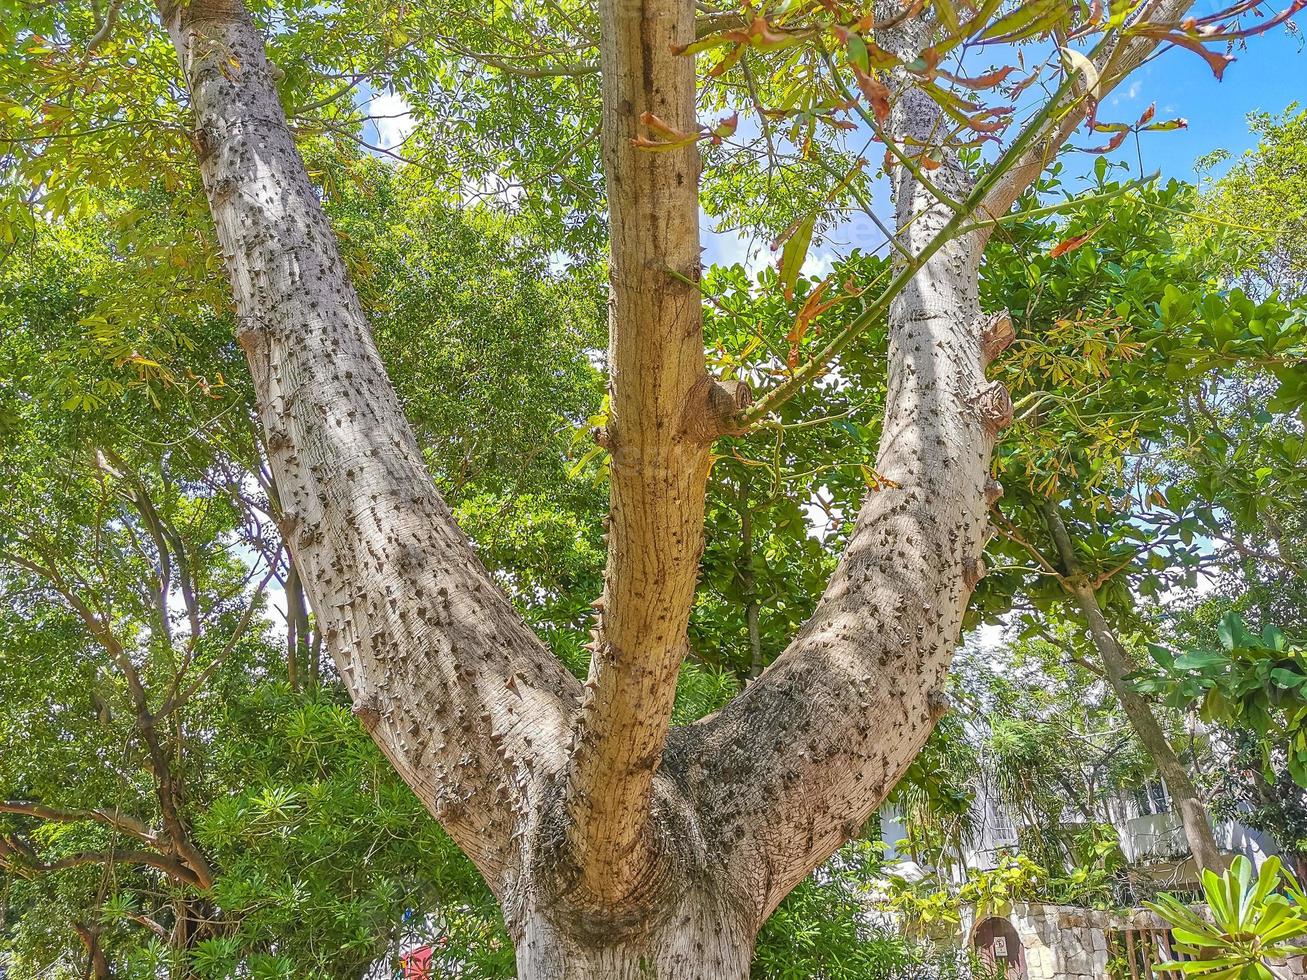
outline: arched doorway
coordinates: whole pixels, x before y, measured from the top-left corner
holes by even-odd
[[[1005,975],[1012,980],[1026,980],[1027,974],[1023,947],[1014,927],[1006,918],[992,917],[981,922],[973,932],[972,945],[979,957],[992,965],[1002,964],[1005,968]]]

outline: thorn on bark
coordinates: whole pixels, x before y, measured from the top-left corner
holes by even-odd
[[[375,693],[369,693],[354,705],[352,712],[367,731],[372,732],[379,723],[381,715],[381,701]]]
[[[978,557],[965,560],[963,571],[963,580],[968,591],[974,591],[979,582],[988,572],[983,557]]]
[[[943,688],[936,687],[927,694],[927,705],[930,717],[933,722],[938,722],[951,708],[951,702]]]
[[[984,490],[987,506],[992,506],[1003,496],[1004,490],[1002,485],[997,479],[991,478],[986,482]]]

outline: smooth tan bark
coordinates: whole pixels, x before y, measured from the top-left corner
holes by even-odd
[[[583,889],[602,902],[626,901],[658,861],[649,826],[655,774],[669,727],[677,674],[686,650],[686,631],[703,545],[703,513],[711,434],[702,432],[709,388],[702,340],[698,208],[699,158],[694,145],[668,152],[647,152],[631,142],[648,131],[639,121],[645,112],[684,132],[696,129],[694,59],[676,56],[673,49],[694,39],[694,0],[604,0],[600,4],[604,155],[611,229],[609,324],[610,418],[601,437],[611,452],[609,547],[604,593],[598,607],[588,688],[578,721],[568,789],[569,834]]]

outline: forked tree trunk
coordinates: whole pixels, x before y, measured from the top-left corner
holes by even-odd
[[[611,542],[588,682],[579,684],[534,636],[484,570],[435,489],[384,369],[325,216],[287,127],[263,44],[241,0],[159,0],[192,97],[197,155],[233,292],[282,512],[278,527],[292,549],[321,635],[354,701],[356,714],[408,784],[474,862],[501,903],[523,978],[746,978],[756,931],[790,890],[860,829],[917,753],[945,706],[941,692],[969,596],[983,570],[991,450],[1012,409],[1005,390],[984,378],[985,366],[1010,338],[1010,319],[980,315],[977,278],[987,232],[979,229],[940,246],[936,233],[957,227],[952,211],[902,167],[893,178],[900,245],[927,260],[890,308],[889,384],[877,469],[891,488],[869,495],[825,595],[787,650],[719,714],[682,729],[669,724],[703,537],[703,498],[713,438],[731,429],[748,393],[707,376],[700,325],[697,155],[693,146],[651,154],[633,147],[644,111],[685,132],[696,128],[694,59],[672,53],[695,37],[693,0],[601,0],[605,164],[612,233],[610,324],[611,422],[601,437],[612,451]],[[929,145],[942,127],[938,105],[907,84],[895,101],[890,131],[909,145]],[[991,214],[1005,213],[1085,106],[1069,106],[1015,177],[982,201]],[[930,42],[924,19],[911,16],[877,40],[910,63]],[[967,170],[948,151],[932,178],[955,200],[972,193]]]

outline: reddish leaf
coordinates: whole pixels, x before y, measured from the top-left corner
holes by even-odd
[[[648,128],[656,135],[668,141],[692,141],[696,139],[698,134],[684,132],[677,129],[650,111],[644,111],[639,118],[639,122]]]
[[[1135,125],[1138,126],[1142,126],[1151,121],[1155,114],[1156,108],[1156,103],[1152,103],[1141,115]]]
[[[1013,110],[1011,106],[986,110],[968,118],[966,123],[967,127],[978,133],[987,134],[992,134],[1000,131],[1012,122],[1008,117]]]
[[[1127,128],[1120,131],[1105,145],[1098,147],[1084,148],[1084,152],[1096,154],[1101,154],[1110,152],[1118,148],[1124,141],[1129,134],[1131,130]]]
[[[957,75],[941,70],[937,72],[939,76],[969,89],[977,91],[994,87],[1002,83],[1010,73],[1016,70],[1016,66],[1006,66],[1000,69],[972,78]]]
[[[1203,40],[1162,26],[1144,26],[1137,29],[1136,33],[1170,43],[1194,52],[1205,59],[1218,81],[1222,79],[1226,67],[1235,60],[1233,56],[1212,51],[1206,47]]]
[[[720,36],[725,39],[737,41],[765,51],[776,51],[799,43],[803,40],[804,34],[775,30],[763,16],[757,15],[746,30],[725,32]]]
[[[882,125],[888,120],[890,112],[890,91],[887,86],[871,75],[854,67],[854,76],[861,91],[870,104],[877,121]]]
[[[797,316],[795,322],[786,339],[791,345],[796,345],[802,342],[813,320],[822,313],[839,303],[839,298],[822,303],[822,297],[832,283],[832,279],[828,277],[824,280],[809,294]]]
[[[735,48],[724,57],[708,71],[708,76],[716,78],[724,74],[741,59],[746,49],[746,45],[742,44],[737,44]]]
[[[1088,17],[1084,23],[1069,34],[1068,38],[1074,40],[1087,34],[1102,23],[1103,7],[1101,0],[1092,0]]]
[[[1293,0],[1289,7],[1271,19],[1251,28],[1228,31],[1221,31],[1213,35],[1213,39],[1227,40],[1234,39],[1242,39],[1263,33],[1282,23],[1307,6],[1307,0]]]
[[[739,118],[738,111],[724,118],[715,126],[710,131],[712,141],[714,145],[720,144],[721,140],[729,137],[733,135],[737,129]]]
[[[1049,254],[1050,258],[1056,258],[1075,250],[1082,246],[1095,236],[1106,224],[1101,223],[1083,234],[1061,241],[1050,250]]]

